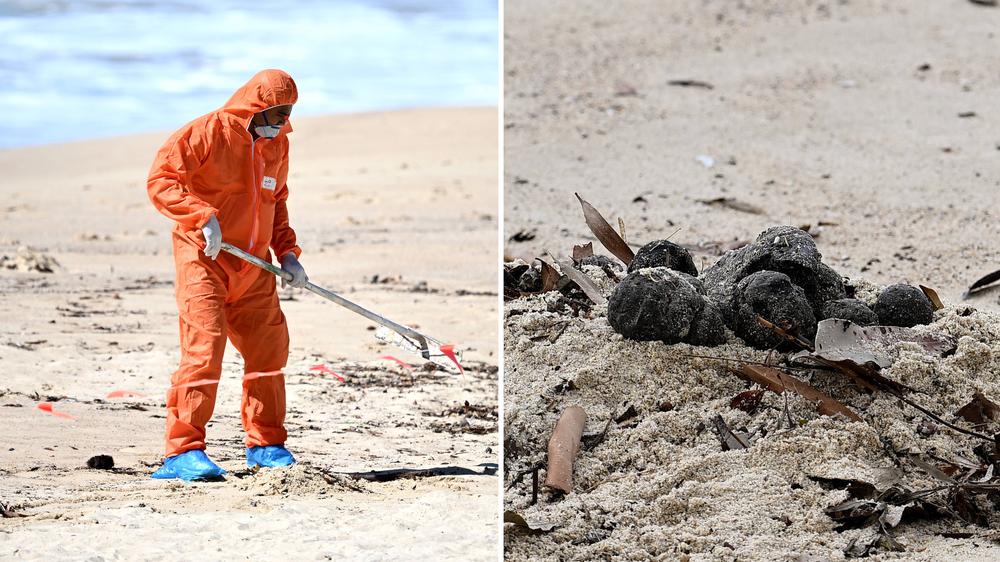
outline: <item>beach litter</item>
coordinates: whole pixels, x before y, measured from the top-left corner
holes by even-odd
[[[114,468],[115,464],[113,458],[109,455],[97,455],[88,459],[86,464],[90,469],[109,470]]]
[[[55,269],[59,267],[59,262],[49,255],[27,247],[20,247],[14,256],[0,255],[0,268],[29,272],[54,273]]]

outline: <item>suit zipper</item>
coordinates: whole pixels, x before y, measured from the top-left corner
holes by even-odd
[[[248,251],[252,254],[254,249],[259,226],[259,191],[257,177],[256,152],[255,145],[257,139],[253,139],[251,145],[251,160],[253,209],[253,216],[251,232]]]

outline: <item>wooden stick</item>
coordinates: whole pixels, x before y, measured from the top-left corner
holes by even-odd
[[[562,414],[555,427],[548,445],[548,462],[545,486],[570,493],[573,487],[572,476],[574,458],[579,450],[582,436],[587,416],[585,411],[580,407],[575,405],[567,408]]]

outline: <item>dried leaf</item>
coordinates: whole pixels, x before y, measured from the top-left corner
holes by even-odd
[[[629,265],[634,257],[634,253],[619,233],[616,232],[598,211],[577,193],[575,195],[581,204],[586,222],[590,229],[606,249],[627,265]]]
[[[907,456],[911,463],[912,463],[925,472],[937,479],[949,484],[953,484],[956,483],[954,479],[949,476],[937,467],[926,461],[918,455],[912,453]]]
[[[858,526],[874,514],[878,512],[878,503],[871,500],[863,500],[851,499],[830,507],[825,510],[828,516],[835,521],[839,522],[843,525],[847,525]]]
[[[576,262],[587,257],[590,257],[594,255],[593,250],[593,246],[592,242],[587,242],[589,243],[575,245],[573,246],[572,255],[573,260]]]
[[[749,443],[747,439],[731,430],[724,420],[720,415],[716,415],[713,422],[721,440],[724,451],[735,450],[741,450],[749,448]]]
[[[734,409],[738,409],[746,412],[752,414],[756,411],[763,397],[764,391],[760,389],[755,389],[742,392],[736,395],[730,402],[730,407]]]
[[[736,373],[742,377],[758,384],[776,393],[781,394],[787,389],[798,394],[807,400],[816,403],[817,410],[822,414],[830,416],[841,414],[853,421],[863,421],[859,416],[842,403],[793,376],[776,369],[759,365],[743,364]]]
[[[984,483],[988,482],[993,479],[994,471],[994,464],[990,464],[987,469],[983,477],[982,477],[973,481],[976,483]]]
[[[901,397],[903,392],[912,390],[907,386],[887,378],[880,374],[873,368],[865,364],[858,364],[850,360],[832,361],[815,354],[810,356],[821,364],[834,368],[851,378],[856,384],[869,391],[881,389]],[[784,339],[806,350],[813,352],[813,344],[807,340],[778,326],[758,315],[757,320],[760,325],[770,330]]]
[[[508,510],[504,512],[504,523],[510,523],[514,525],[516,529],[531,534],[540,534],[550,532],[558,527],[554,523],[542,523],[536,522],[530,525],[523,516],[514,511]]]
[[[809,478],[819,484],[825,489],[831,490],[838,489],[846,490],[852,498],[863,499],[874,499],[878,492],[875,485],[864,481],[853,479],[829,478],[810,475]]]
[[[962,418],[971,423],[977,425],[985,424],[988,420],[995,421],[1000,419],[1000,406],[988,399],[980,392],[976,390],[971,401],[956,412],[955,415]]]
[[[541,266],[542,287],[540,292],[544,293],[554,290],[561,276],[555,268],[545,260],[539,259]]]
[[[964,490],[960,489],[956,489],[950,496],[951,507],[963,520],[981,527],[987,527],[989,523],[989,518],[982,508],[979,507],[972,496]]]
[[[623,241],[627,243],[627,234],[624,219],[618,216],[619,233]]]
[[[620,424],[628,420],[635,418],[638,414],[638,412],[633,404],[628,404],[627,406],[621,414],[614,417],[614,421]]]
[[[918,286],[928,298],[932,304],[934,310],[940,310],[944,308],[944,305],[941,300],[939,296],[935,290],[928,287],[922,285],[918,285]]]
[[[577,284],[584,293],[596,304],[600,305],[606,303],[607,301],[600,291],[590,278],[575,268],[569,263],[559,259],[549,253],[548,255],[557,263],[564,274]]]
[[[703,200],[698,200],[700,203],[711,206],[719,206],[741,212],[759,215],[765,214],[764,210],[751,204],[739,201],[733,198],[723,197]]]
[[[967,299],[971,295],[975,293],[986,289],[990,285],[1000,280],[1000,269],[984,276],[973,283],[967,290],[963,296],[963,299]]]

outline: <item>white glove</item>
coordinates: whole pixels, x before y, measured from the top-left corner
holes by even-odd
[[[204,254],[215,261],[221,249],[222,237],[221,228],[218,221],[213,214],[202,228],[203,235],[206,245],[204,249]]]
[[[281,265],[283,270],[293,274],[293,280],[289,282],[282,278],[282,288],[285,288],[289,283],[292,287],[299,288],[303,288],[308,280],[308,277],[303,267],[297,259],[294,253],[288,253],[280,259]]]

